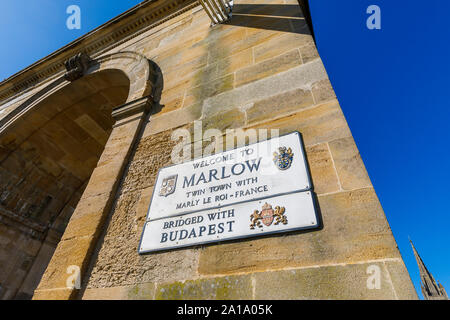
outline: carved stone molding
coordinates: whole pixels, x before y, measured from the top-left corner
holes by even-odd
[[[89,66],[92,61],[92,59],[85,53],[80,53],[69,59],[64,63],[67,71],[64,76],[64,78],[68,81],[72,82],[79,79],[80,78],[84,75]]]
[[[153,96],[147,96],[128,103],[122,105],[113,109],[112,114],[113,119],[117,122],[128,118],[138,114],[145,114],[150,111],[152,104],[153,100]]]
[[[3,208],[0,208],[0,222],[5,225],[13,228],[31,236],[32,238],[39,239],[43,239],[44,233],[49,227],[39,222],[34,222],[22,216],[16,214]]]
[[[211,24],[212,26],[219,23],[223,23],[229,20],[232,16],[233,0],[198,0],[211,20]]]

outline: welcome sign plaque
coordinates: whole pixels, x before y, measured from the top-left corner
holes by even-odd
[[[284,232],[318,227],[315,205],[312,194],[310,178],[300,133],[296,132],[286,135],[188,162],[164,168],[159,171],[141,240],[139,247],[139,254],[212,242],[257,236],[264,234]]]

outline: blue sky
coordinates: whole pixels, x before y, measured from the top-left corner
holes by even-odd
[[[450,138],[450,62],[450,30],[447,17],[450,7],[450,1],[432,0],[425,1],[411,0],[340,0],[310,0],[313,22],[319,50],[341,105],[411,276],[420,295],[419,274],[408,240],[409,234],[431,273],[450,291],[449,208],[447,202],[450,196],[449,142]],[[366,28],[367,6],[377,4],[381,10],[381,30],[370,30]]]
[[[430,271],[450,291],[450,253],[448,248],[450,219],[447,201],[450,195],[449,143],[450,139],[449,123],[450,117],[449,99],[450,69],[450,30],[447,17],[450,7],[450,1],[434,0],[423,1],[413,0],[310,0],[312,14],[318,48],[346,117],[416,288],[420,291],[418,270],[408,242],[408,235],[412,238]],[[140,2],[136,0],[68,0],[2,0],[0,4],[0,62],[0,80],[8,77],[65,45]],[[82,12],[82,30],[67,30],[66,25],[66,8],[73,4],[80,5]],[[367,30],[366,25],[366,8],[373,3],[381,8],[381,30]]]
[[[83,35],[141,2],[137,0],[96,0],[92,1],[86,0],[1,0],[0,5],[0,33],[1,37],[0,54],[1,61],[8,62],[1,64],[0,73],[0,81],[19,71]],[[69,30],[66,26],[66,21],[69,16],[65,10],[71,5],[78,5],[81,9],[81,16],[82,24],[80,30]]]

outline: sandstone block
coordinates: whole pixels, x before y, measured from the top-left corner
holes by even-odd
[[[276,57],[281,55],[296,48],[303,47],[309,44],[314,45],[311,35],[306,35],[291,33],[286,33],[279,36],[271,38],[271,39],[259,45],[254,48],[255,60],[256,63],[271,58],[276,60]]]
[[[280,134],[291,133],[289,132],[297,131],[301,132],[306,146],[317,144],[333,140],[339,138],[350,137],[351,133],[337,101],[332,101],[327,103],[275,120],[262,123],[253,126],[253,128],[280,129]]]
[[[222,111],[221,112],[241,106],[285,92],[287,88],[296,89],[300,88],[304,89],[308,88],[311,84],[326,78],[325,70],[319,59],[306,64],[300,65],[283,72],[247,84],[211,97],[204,102],[203,109],[203,115],[206,116]]]
[[[147,215],[149,207],[153,193],[154,187],[150,187],[143,189],[141,192],[140,199],[136,208],[136,215],[139,220],[143,220],[144,221]]]
[[[78,237],[93,236],[97,236],[100,231],[101,231],[105,217],[110,207],[112,200],[109,195],[99,195],[92,197],[82,199],[79,203],[63,235],[62,240],[66,240]]]
[[[259,273],[255,274],[256,281],[255,288],[255,298],[265,300],[276,300],[289,299],[296,300],[305,299],[326,300],[330,299],[337,300],[365,299],[369,300],[384,299],[395,299],[392,285],[389,280],[389,275],[385,269],[382,262],[375,263],[351,264],[340,266],[320,266],[312,268],[298,269],[274,272]],[[367,282],[370,275],[367,270],[370,266],[374,266],[380,270],[380,289],[368,289]]]
[[[134,190],[139,190],[155,185],[157,172],[160,168],[172,164],[171,159],[171,152],[167,152],[172,149],[178,143],[171,139],[172,130],[167,130],[156,134],[145,136],[147,137],[142,138],[137,147],[136,153],[130,163],[124,183],[123,190],[128,192]]]
[[[371,183],[364,165],[359,152],[352,137],[345,138],[332,141],[329,144],[341,185],[344,190],[351,190],[371,186]]]
[[[198,249],[190,249],[153,253],[142,255],[137,255],[140,233],[143,230],[130,230],[127,225],[122,228],[122,236],[107,236],[104,241],[98,255],[96,262],[89,279],[88,287],[107,287],[130,286],[143,283],[168,282],[176,281],[180,279],[191,279],[195,277],[196,273],[198,257]]]
[[[184,108],[160,115],[158,114],[151,116],[150,120],[146,127],[144,132],[143,137],[144,138],[150,135],[156,134],[167,130],[176,128],[187,124],[199,119],[201,116],[201,104],[194,104]]]
[[[301,55],[303,63],[306,63],[318,58],[319,58],[319,55],[316,47],[314,43],[309,43],[300,48]]]
[[[276,74],[290,69],[301,64],[300,52],[296,49],[288,52],[281,55],[261,62],[246,68],[240,70],[236,72],[236,78],[235,82],[236,87],[241,86],[250,82]]]
[[[85,291],[82,299],[85,300],[150,300],[154,299],[155,284],[151,283],[144,283],[133,286],[116,287],[98,288],[90,288]]]
[[[33,296],[33,300],[67,300],[74,299],[75,295],[76,295],[76,291],[67,289],[57,289],[55,290],[37,290],[35,291]]]
[[[215,96],[223,92],[233,89],[234,77],[234,73],[226,76],[212,81],[191,89],[187,91],[183,107],[189,106],[189,105],[200,102],[207,98]]]
[[[402,260],[397,261],[386,261],[385,265],[390,275],[391,280],[395,291],[396,297],[401,300],[417,300],[418,296],[408,272]]]
[[[227,75],[225,74],[231,73],[253,64],[253,50],[251,48],[242,51],[220,60],[217,63],[218,69],[222,75]]]
[[[279,117],[284,114],[292,113],[306,107],[313,105],[314,103],[312,95],[310,91],[298,88],[300,89],[284,92],[255,102],[252,107],[248,108],[246,111],[248,123],[254,123]]]
[[[182,107],[184,98],[184,92],[178,96],[170,98],[165,98],[161,100],[161,105],[164,107],[160,110],[159,114],[167,113],[173,111],[174,111]]]
[[[203,131],[204,132],[209,129],[217,129],[223,131],[227,129],[230,129],[242,127],[245,123],[245,114],[239,110],[236,109],[228,111],[209,116],[206,118],[202,119],[202,123]]]
[[[331,156],[327,144],[319,144],[306,148],[307,157],[310,169],[314,187],[314,191],[318,194],[328,193],[337,191],[340,189],[338,180]]]
[[[156,299],[161,300],[227,300],[252,299],[252,289],[250,275],[244,275],[242,276],[230,276],[208,279],[190,280],[183,283],[179,282],[158,285],[156,291]]]
[[[314,98],[316,103],[321,103],[329,100],[336,99],[336,96],[329,80],[328,79],[324,79],[313,84],[312,86],[312,90]]]
[[[122,160],[115,161],[96,168],[92,174],[90,178],[89,182],[83,194],[82,199],[103,194],[113,195],[116,190],[116,186],[120,178],[125,159],[120,159]]]
[[[94,245],[92,237],[84,237],[82,238],[76,238],[60,242],[44,274],[38,287],[38,291],[46,289],[67,289],[67,281],[74,273],[68,268],[72,266],[79,267],[82,275],[88,263]]]
[[[199,274],[228,274],[236,272],[249,272],[267,270],[276,270],[288,267],[306,267],[316,265],[342,263],[352,263],[385,258],[398,258],[399,254],[380,205],[373,189],[362,189],[354,192],[342,192],[318,197],[321,218],[323,222],[323,228],[306,232],[295,232],[287,234],[271,236],[232,243],[223,243],[219,245],[210,245],[205,247],[200,256],[199,269]]]

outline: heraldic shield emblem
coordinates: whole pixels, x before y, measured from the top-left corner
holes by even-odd
[[[285,214],[285,207],[276,206],[274,210],[271,205],[266,202],[263,207],[261,212],[256,209],[250,217],[251,223],[249,228],[253,230],[256,227],[262,228],[264,223],[268,227],[272,225],[272,224],[275,219],[275,226],[281,223],[285,225],[288,223],[287,218],[284,214]]]
[[[274,217],[274,211],[272,208],[272,206],[266,203],[262,208],[261,215],[263,224],[267,225],[265,226],[269,226],[273,223]]]
[[[173,175],[168,177],[163,180],[159,195],[162,196],[166,197],[174,193],[176,188],[176,184],[178,175]]]
[[[281,147],[279,149],[279,154],[278,152],[274,152],[274,156],[273,160],[275,164],[278,168],[279,169],[284,171],[290,168],[294,157],[294,155],[291,148]]]

